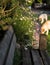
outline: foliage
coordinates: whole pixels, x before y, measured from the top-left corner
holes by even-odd
[[[7,24],[8,24],[10,20],[12,24],[12,16],[14,15],[14,11],[16,7],[16,1],[14,0],[0,0],[0,30],[4,28],[6,25]]]
[[[29,8],[22,6],[21,8],[20,5],[17,9],[15,14],[13,18],[14,19],[14,23],[13,26],[17,37],[17,41],[25,42],[23,41],[25,41],[24,38],[25,35],[28,35],[30,40],[32,40],[33,28],[33,19],[34,19],[32,14],[31,16],[32,13],[29,9]]]
[[[26,0],[26,4],[29,6],[31,6],[31,5],[34,0]]]
[[[50,20],[50,14],[48,17],[48,20]]]
[[[34,17],[32,12],[28,7],[28,5],[32,3],[32,0],[27,0],[29,1],[25,0],[1,0],[3,1],[0,0],[0,30],[3,29],[5,30],[6,29],[8,25],[13,25],[17,38],[17,41],[24,41],[24,36],[27,35],[28,35],[29,39],[32,40],[33,28],[33,21]],[[6,27],[5,28],[5,26],[6,26]]]
[[[50,30],[49,33],[47,37],[47,49],[50,56]]]
[[[15,13],[13,19],[14,23],[13,24],[14,30],[16,34],[17,40],[17,42],[23,42],[24,45],[26,42],[28,43],[27,44],[32,42],[33,38],[32,40],[33,31],[34,21],[33,22],[34,18],[36,18],[37,15],[33,15],[35,14],[31,11],[31,8],[30,10],[28,4],[25,3],[25,5],[21,5],[21,4],[16,8]],[[26,39],[24,38],[28,37],[27,41],[26,40]],[[27,37],[25,37],[25,36],[26,36]],[[28,39],[29,39],[29,40],[28,41]]]
[[[6,24],[9,24],[9,21],[12,21],[10,22],[11,25],[13,23],[13,18],[17,6],[18,7],[20,5],[20,6],[25,4],[25,6],[28,5],[26,3],[28,3],[28,1],[25,0],[0,0],[0,30],[3,29],[6,26]],[[29,0],[31,2],[31,0]],[[11,18],[9,19],[9,18]],[[11,19],[11,20],[10,20]]]
[[[42,3],[42,0],[38,0],[39,3]]]

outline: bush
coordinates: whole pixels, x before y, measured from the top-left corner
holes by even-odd
[[[24,36],[26,36],[24,35],[28,36],[30,41],[32,41],[33,30],[33,26],[34,22],[33,23],[34,17],[34,13],[29,9],[28,5],[32,3],[32,0],[27,0],[29,1],[23,0],[5,0],[3,1],[4,0],[1,1],[2,3],[0,3],[0,14],[1,12],[0,19],[0,29],[4,29],[5,31],[6,27],[4,26],[12,25],[14,29],[17,39],[17,42],[25,42]],[[5,4],[2,4],[3,2]],[[3,8],[3,9],[2,10],[2,8]],[[3,11],[3,12],[2,13],[2,11]]]
[[[32,17],[34,16],[30,15],[31,13],[32,12],[28,12],[30,11],[26,9],[28,8],[20,7],[19,8],[18,7],[14,16],[14,22],[13,26],[16,34],[17,40],[17,41],[24,42],[24,36],[27,35],[28,35],[30,40],[32,39],[33,29],[33,20],[32,22],[33,18]]]
[[[25,5],[20,4],[16,9],[13,19],[13,23],[14,21],[13,26],[14,30],[16,34],[17,40],[17,42],[20,42],[18,43],[23,42],[24,45],[26,41],[27,40],[23,37],[28,36],[31,43],[32,40],[33,30],[34,23],[33,21],[34,19],[34,15],[32,11],[26,6],[26,2]],[[29,43],[28,41],[27,43]]]
[[[0,30],[3,29],[4,31],[4,27],[9,25],[6,25],[12,23],[12,19],[14,14],[14,10],[16,9],[16,1],[14,0],[1,0],[3,1],[0,0]],[[5,28],[5,30],[6,30],[6,29]]]

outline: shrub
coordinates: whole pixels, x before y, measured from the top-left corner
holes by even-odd
[[[29,36],[29,39],[32,39],[33,27],[33,20],[32,22],[33,18],[32,19],[33,16],[29,14],[32,14],[28,11],[30,10],[26,10],[28,9],[23,7],[20,8],[21,7],[17,8],[16,12],[14,16],[14,22],[13,26],[16,34],[17,40],[18,41],[24,42],[24,36],[27,35]]]
[[[3,29],[4,31],[4,27],[9,25],[6,25],[12,23],[12,18],[14,14],[14,10],[16,9],[16,4],[15,0],[1,0],[3,1],[0,0],[0,30]]]
[[[26,0],[2,0],[1,2],[3,3],[0,3],[0,13],[1,15],[0,15],[0,30],[3,29],[5,30],[6,28],[5,26],[8,26],[8,25],[13,25],[13,27],[17,38],[17,42],[25,42],[25,40],[24,37],[25,35],[28,36],[30,41],[32,41],[32,35],[33,35],[33,23],[35,23],[33,21],[34,20],[34,13],[27,7],[29,5],[29,3],[31,4],[32,3],[32,0],[26,1]],[[28,2],[30,2],[28,3]],[[36,18],[36,16],[35,17]],[[4,4],[3,4],[4,3]],[[27,4],[26,4],[27,3]]]

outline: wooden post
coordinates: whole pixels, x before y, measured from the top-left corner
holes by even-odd
[[[44,34],[40,34],[39,46],[39,49],[42,50],[46,50],[47,48],[47,36]]]

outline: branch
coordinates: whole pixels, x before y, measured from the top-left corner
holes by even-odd
[[[11,13],[12,12],[9,13],[4,15],[4,17],[6,17],[10,15]]]
[[[4,13],[12,12],[10,11],[14,10],[17,6],[13,7],[12,9],[4,11],[6,12]]]
[[[6,6],[6,2],[3,0],[2,3],[2,7],[5,11]]]
[[[12,9],[4,11],[4,9],[1,10],[0,13],[1,14],[5,17],[10,15],[12,10],[13,10],[17,7],[16,6],[12,8]]]

